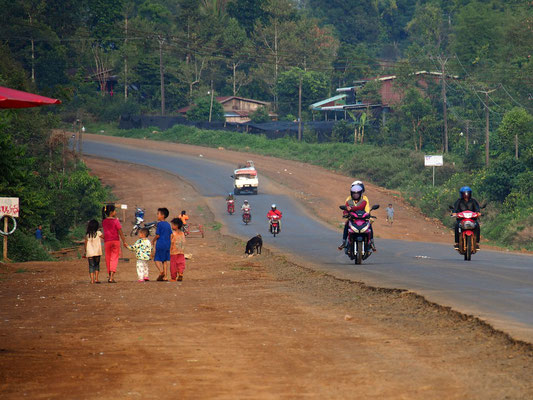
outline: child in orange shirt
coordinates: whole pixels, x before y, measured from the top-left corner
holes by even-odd
[[[171,281],[183,281],[183,274],[185,267],[185,235],[183,231],[182,232],[183,223],[182,219],[178,218],[174,218],[171,222],[172,232],[171,238],[170,257],[170,261]]]

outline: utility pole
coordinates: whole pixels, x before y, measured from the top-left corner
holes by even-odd
[[[515,134],[514,143],[515,141],[515,158],[517,161],[519,157],[518,150],[518,134]]]
[[[299,84],[299,92],[298,113],[298,141],[302,140],[302,89],[302,74],[300,71]]]
[[[448,134],[447,113],[447,102],[446,85],[445,76],[446,78],[445,68],[447,61],[448,63],[448,58],[444,58],[440,55],[437,59],[440,64],[441,68],[441,82],[442,86],[441,91],[443,106],[444,131],[444,153],[448,153]]]
[[[161,36],[160,34],[158,37],[159,44],[160,66],[160,74],[161,96],[161,115],[164,116],[165,114],[165,98],[164,77],[164,69],[163,64],[162,47],[164,40]]]
[[[493,89],[484,91],[478,91],[478,92],[485,94],[485,104],[484,102],[485,110],[485,118],[486,122],[485,133],[485,164],[487,168],[489,165],[489,156],[490,142],[489,129],[490,131],[489,111],[490,111],[488,106],[489,94],[498,89],[497,88]]]
[[[127,51],[128,29],[128,12],[126,12],[125,19],[125,32],[124,47],[125,51],[124,64],[124,100],[126,101],[128,97],[128,58]]]
[[[213,80],[211,80],[211,97],[210,102],[209,119],[210,124],[212,120],[212,113],[214,97],[213,82]]]
[[[465,153],[468,154],[469,150],[469,127],[470,121],[468,120],[466,120],[466,138]]]

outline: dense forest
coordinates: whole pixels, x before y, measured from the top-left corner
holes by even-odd
[[[308,107],[311,103],[335,94],[335,89],[365,78],[396,74],[395,86],[405,94],[401,103],[394,108],[386,124],[370,111],[352,117],[358,129],[366,124],[365,144],[411,149],[415,151],[448,153],[458,175],[450,184],[469,183],[487,200],[506,212],[507,219],[522,224],[507,235],[514,238],[520,231],[529,245],[533,234],[522,232],[531,222],[533,181],[533,3],[525,0],[348,0],[339,1],[299,0],[0,0],[3,12],[0,16],[0,36],[2,56],[14,61],[1,71],[0,84],[10,83],[12,87],[32,89],[63,100],[63,105],[52,111],[55,119],[70,122],[75,120],[114,121],[123,113],[138,113],[174,115],[179,108],[195,102],[200,104],[212,89],[219,96],[235,95],[268,101],[281,119],[293,120],[297,114],[299,79],[302,83],[303,120],[314,118]],[[418,71],[440,72],[445,79],[437,79],[421,90],[414,74]],[[330,140],[353,142],[353,125],[340,123]],[[378,95],[379,82],[369,82],[361,92],[368,99]],[[490,133],[490,149],[485,149],[487,123]]]

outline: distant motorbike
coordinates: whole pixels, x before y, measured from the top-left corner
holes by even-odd
[[[360,264],[372,254],[372,250],[370,241],[372,228],[371,219],[375,217],[363,210],[358,211],[350,211],[346,217],[348,218],[348,235],[347,254],[356,264]],[[379,205],[377,204],[371,207],[371,211],[378,209]],[[346,206],[342,206],[338,207],[342,210],[346,211]]]
[[[470,211],[464,211],[451,215],[459,220],[459,241],[458,252],[464,256],[464,260],[469,261],[471,260],[471,255],[477,253],[477,242],[475,230],[478,225],[478,221],[477,220],[481,213]],[[486,208],[485,204],[480,208]],[[453,210],[452,206],[448,207]]]
[[[247,208],[243,209],[242,219],[243,221],[246,225],[251,222],[251,212],[250,208]]]
[[[145,222],[143,227],[142,225],[144,221],[144,217],[145,213],[144,209],[138,207],[136,208],[134,225],[130,233],[130,236],[136,236],[141,228],[147,228],[152,236],[155,232],[156,226],[156,222],[146,223]]]
[[[273,234],[274,237],[278,234],[280,233],[280,221],[281,217],[277,215],[274,215],[269,218],[270,224],[270,233]]]
[[[231,216],[235,211],[235,201],[233,200],[227,200],[227,211]]]

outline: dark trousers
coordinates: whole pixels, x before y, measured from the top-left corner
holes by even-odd
[[[91,273],[93,273],[100,270],[100,256],[94,256],[92,257],[88,257],[89,271]]]
[[[455,243],[459,243],[459,228],[460,222],[461,221],[457,220],[455,226]],[[476,228],[474,229],[474,233],[476,237],[476,242],[479,243],[480,241],[480,228],[479,223],[476,223]]]

